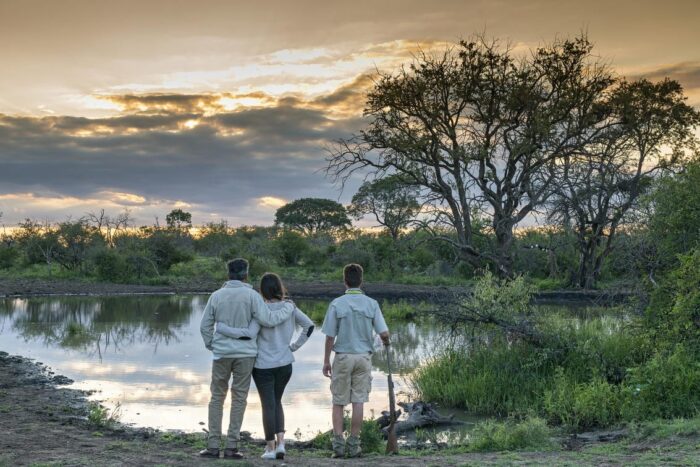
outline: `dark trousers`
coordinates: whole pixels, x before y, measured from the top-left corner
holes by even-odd
[[[254,380],[261,400],[264,432],[266,441],[271,441],[275,439],[275,434],[284,432],[284,413],[281,401],[284,390],[290,379],[292,374],[292,364],[280,367],[268,369],[263,369],[253,368],[252,375]]]

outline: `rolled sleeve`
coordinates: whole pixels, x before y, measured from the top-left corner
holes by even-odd
[[[375,308],[375,313],[373,321],[373,326],[376,333],[380,334],[388,331],[388,327],[383,316],[381,310],[378,305]]]
[[[338,322],[334,305],[330,305],[328,309],[322,326],[321,332],[329,337],[336,337],[338,329]]]

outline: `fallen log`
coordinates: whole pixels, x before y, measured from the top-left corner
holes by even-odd
[[[387,411],[383,411],[381,412],[381,416],[375,419],[375,421],[378,425],[380,429],[382,429],[389,426],[390,422],[390,413],[387,409]],[[397,410],[396,415],[397,419],[401,416],[402,412],[401,410]]]
[[[398,405],[402,407],[407,415],[407,419],[398,421],[396,425],[396,430],[397,434],[423,427],[444,425],[461,424],[461,422],[454,420],[454,413],[447,416],[443,416],[437,413],[433,405],[422,401],[414,402],[399,402]],[[386,434],[388,427],[382,427],[382,431]],[[386,413],[382,412],[383,416]]]

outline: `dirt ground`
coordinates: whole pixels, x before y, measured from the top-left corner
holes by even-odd
[[[136,428],[117,425],[108,427],[91,424],[87,419],[89,408],[85,392],[60,387],[71,382],[66,378],[55,374],[41,363],[0,351],[0,466],[30,465],[48,466],[176,465],[307,466],[345,465],[350,466],[410,466],[521,465],[697,465],[700,460],[700,434],[694,438],[679,440],[670,439],[652,443],[596,443],[581,445],[566,443],[568,449],[540,452],[527,452],[442,454],[438,451],[390,457],[375,454],[357,459],[329,460],[329,452],[297,447],[290,441],[288,445],[288,455],[285,461],[263,461],[259,457],[262,452],[262,442],[251,441],[242,446],[247,458],[242,461],[208,460],[198,459],[196,452],[204,446],[203,434],[174,434],[146,428]]]

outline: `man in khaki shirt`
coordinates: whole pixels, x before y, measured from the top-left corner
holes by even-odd
[[[201,334],[206,348],[213,352],[211,391],[211,397],[208,410],[208,421],[209,431],[206,449],[199,452],[202,457],[219,457],[222,432],[223,405],[227,395],[230,380],[232,398],[229,427],[225,445],[224,458],[239,459],[243,457],[238,448],[242,421],[246,407],[252,371],[258,350],[256,339],[246,338],[235,339],[215,332],[215,322],[222,323],[234,328],[247,328],[253,319],[263,326],[273,327],[291,317],[294,307],[279,308],[274,311],[267,307],[259,293],[248,283],[248,261],[238,258],[227,263],[229,279],[222,288],[214,292],[210,297],[204,311],[200,327]]]
[[[359,457],[361,453],[359,434],[362,423],[364,403],[368,401],[371,384],[371,356],[374,349],[373,342],[373,331],[380,335],[385,345],[389,345],[389,334],[387,325],[377,302],[365,295],[360,288],[362,283],[363,271],[359,264],[347,264],[344,269],[345,294],[331,302],[323,323],[322,331],[326,336],[323,375],[331,378],[331,390],[333,401],[333,457],[345,457],[346,443],[343,437],[343,411],[346,404],[352,403],[351,433],[347,440],[347,449],[349,457]],[[331,349],[335,352],[332,367],[330,361]]]

